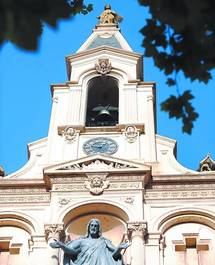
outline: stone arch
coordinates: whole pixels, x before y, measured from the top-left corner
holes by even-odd
[[[169,229],[174,226],[179,224],[186,223],[196,223],[203,224],[215,230],[215,217],[214,213],[205,210],[203,209],[191,208],[189,209],[178,209],[161,216],[156,222],[154,226],[155,230],[160,232],[163,234]]]
[[[172,263],[181,264],[197,264],[196,260],[202,264],[212,265],[215,257],[214,251],[215,247],[214,234],[215,236],[215,217],[214,213],[206,210],[195,207],[190,208],[182,208],[173,210],[163,215],[158,219],[154,228],[159,231],[162,236],[161,242],[163,247],[162,252],[162,262],[167,265],[171,265]]]
[[[67,210],[61,218],[60,222],[64,223],[65,230],[66,234],[74,237],[78,237],[82,235],[86,234],[86,230],[87,224],[91,218],[95,218],[100,220],[102,224],[102,229],[103,233],[106,237],[110,239],[116,244],[120,243],[126,231],[126,224],[129,219],[129,215],[121,208],[115,205],[105,202],[89,202],[84,204],[78,205]]]
[[[88,90],[88,84],[90,80],[96,77],[97,77],[101,76],[97,74],[96,71],[91,69],[92,70],[87,71],[80,77],[79,82],[79,86],[85,88],[82,90],[81,99],[81,104],[80,118],[83,124],[85,124],[87,111]],[[119,99],[121,98],[122,88],[124,83],[127,83],[128,79],[126,73],[122,72],[124,71],[116,70],[116,69],[110,72],[107,76],[111,77],[116,79],[118,83],[119,96]],[[122,102],[121,101],[119,100],[118,107],[120,111]],[[120,116],[118,119],[120,120]]]
[[[20,228],[24,230],[30,234],[31,235],[38,233],[40,234],[41,232],[41,230],[38,223],[35,219],[30,216],[25,214],[25,213],[10,211],[3,211],[5,212],[0,212],[0,227],[5,226],[12,226]]]
[[[119,100],[119,84],[118,80],[114,77],[107,75],[97,76],[92,78],[88,81],[87,88],[87,101],[86,122],[86,126],[94,127],[103,126],[115,126],[118,122]]]

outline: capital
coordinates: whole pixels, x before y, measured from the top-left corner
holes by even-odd
[[[139,236],[144,237],[146,233],[147,229],[147,227],[146,222],[140,221],[136,221],[138,222],[128,222],[127,225],[127,229],[129,238],[131,238],[135,236]]]
[[[64,235],[63,224],[46,224],[44,227],[46,239],[47,241],[51,239],[55,239],[58,240],[62,239],[62,238]]]

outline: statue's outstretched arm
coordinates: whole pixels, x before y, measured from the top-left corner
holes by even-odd
[[[118,246],[115,250],[112,255],[115,260],[118,260],[121,256],[121,252],[120,254],[121,250],[126,249],[130,246],[130,243],[128,242],[125,243],[122,243],[119,245]]]
[[[56,240],[57,241],[55,241],[51,243],[50,244],[51,247],[54,248],[60,248],[67,254],[72,255],[76,255],[78,251],[77,249],[79,246],[79,245],[78,241],[73,244],[69,243],[71,244],[67,245],[61,242]],[[72,246],[73,245],[75,246]]]

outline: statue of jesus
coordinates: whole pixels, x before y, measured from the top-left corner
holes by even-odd
[[[68,242],[70,243],[65,244],[59,241],[55,241],[49,245],[53,248],[61,248],[64,252],[64,257],[63,264],[66,265],[122,265],[122,259],[121,250],[127,249],[130,243],[122,243],[117,247],[114,246],[111,241],[101,236],[101,225],[99,219],[91,219],[87,226],[87,235],[79,238],[75,240]]]

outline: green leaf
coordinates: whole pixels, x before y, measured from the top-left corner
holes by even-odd
[[[178,96],[171,95],[168,99],[161,103],[161,110],[162,110],[168,113],[170,118],[172,118],[181,119],[182,123],[182,131],[185,133],[191,134],[193,126],[194,121],[198,118],[199,115],[195,111],[190,101],[194,98],[194,97],[189,90],[186,90],[182,95]]]

